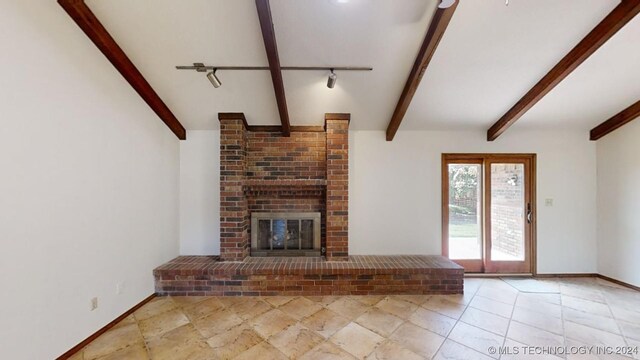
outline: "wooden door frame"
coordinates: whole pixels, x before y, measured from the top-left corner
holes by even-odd
[[[532,210],[532,216],[530,234],[530,247],[529,245],[531,275],[537,275],[537,155],[532,153],[443,153],[441,158],[442,180],[441,186],[442,216],[442,255],[448,258],[448,234],[449,211],[448,194],[449,190],[448,163],[465,163],[466,160],[470,163],[478,163],[479,159],[483,166],[483,172],[482,179],[483,190],[481,195],[483,198],[487,196],[487,184],[485,180],[485,173],[489,173],[484,166],[487,160],[496,159],[520,159],[525,158],[530,160],[530,171],[527,179],[531,185],[530,201]],[[483,205],[482,209],[483,213],[483,236],[486,236],[485,231],[486,206]]]

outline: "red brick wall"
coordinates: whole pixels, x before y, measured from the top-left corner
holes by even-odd
[[[220,210],[220,255],[222,260],[229,261],[242,261],[249,253],[249,245],[247,241],[249,220],[248,215],[247,200],[244,193],[246,158],[246,130],[242,119],[220,120]]]
[[[273,180],[306,179],[326,179],[326,135],[322,132],[293,132],[290,137],[284,137],[278,132],[249,132],[247,136],[247,179]]]
[[[221,131],[220,147],[221,151],[220,167],[221,209],[221,259],[227,261],[239,261],[249,255],[250,243],[250,215],[252,211],[269,212],[321,212],[321,245],[326,248],[327,260],[345,260],[348,256],[348,136],[349,114],[329,114],[326,118],[326,132],[293,132],[289,138],[278,132],[248,132],[243,114],[224,114],[220,117]]]
[[[327,115],[326,119],[327,153],[327,208],[326,255],[328,260],[345,260],[348,256],[348,134],[349,118],[341,114],[333,114],[338,116]]]

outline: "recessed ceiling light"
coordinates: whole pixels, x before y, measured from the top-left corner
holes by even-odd
[[[349,0],[329,0],[332,4],[336,4],[340,5],[345,4],[349,2]]]

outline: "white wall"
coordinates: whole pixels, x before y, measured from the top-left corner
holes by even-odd
[[[107,61],[55,1],[20,1],[0,0],[0,159],[0,320],[0,356],[4,359],[52,359],[63,353],[146,297],[154,292],[152,269],[178,254],[178,208],[179,144],[175,137]],[[89,312],[90,297],[99,297],[99,309]],[[117,282],[124,282],[124,293],[116,295]]]
[[[596,179],[596,165],[595,144],[589,141],[587,132],[543,132],[511,129],[496,141],[487,143],[485,132],[455,132],[399,131],[393,142],[387,142],[383,131],[357,131],[350,134],[350,254],[441,254],[441,153],[495,153],[504,152],[537,154],[538,229],[538,273],[590,273],[596,271]],[[554,198],[554,207],[544,207],[545,198]]]
[[[584,273],[596,271],[596,159],[595,144],[589,141],[587,132],[540,132],[511,129],[497,141],[488,144],[485,132],[450,132],[400,131],[393,142],[386,142],[383,131],[351,131],[350,136],[350,253],[355,254],[441,254],[441,154],[445,152],[517,152],[538,154],[538,272],[543,273]],[[218,195],[219,133],[215,131],[189,132],[189,140],[181,144],[181,254],[217,254],[219,239],[219,202]],[[544,207],[546,197],[554,200],[554,207]]]
[[[637,120],[597,141],[598,205],[598,271],[602,274],[640,287],[640,181],[640,121]]]
[[[206,131],[188,131],[187,140],[180,143],[180,254],[185,255],[219,255],[220,251],[219,233],[220,229],[220,181],[219,158],[220,154],[219,143],[219,131]]]

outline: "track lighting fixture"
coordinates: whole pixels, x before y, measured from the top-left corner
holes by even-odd
[[[337,80],[337,75],[335,74],[333,69],[331,69],[330,72],[329,77],[328,75],[327,87],[333,89]]]
[[[207,76],[207,77],[211,83],[214,87],[215,88],[219,88],[222,84],[218,77],[217,77],[215,73],[216,73],[217,69],[212,70],[214,71],[208,73]]]
[[[439,3],[438,8],[443,9],[445,9],[450,7],[457,1],[455,0],[441,0],[440,5]]]

